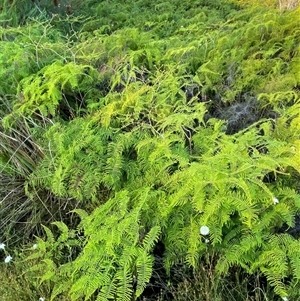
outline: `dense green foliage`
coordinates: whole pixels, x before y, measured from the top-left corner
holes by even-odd
[[[54,1],[52,5],[42,0],[29,3],[21,1],[3,1],[0,17],[0,90],[1,122],[0,151],[1,241],[9,246],[4,252],[37,242],[37,249],[31,250],[27,247],[16,253],[14,270],[5,266],[5,275],[17,274],[23,261],[28,269],[23,276],[30,289],[27,295],[17,296],[21,300],[36,300],[42,294],[50,300],[143,300],[149,287],[157,285],[164,301],[168,298],[163,292],[171,292],[171,286],[183,287],[173,274],[182,273],[187,278],[200,272],[205,265],[219,281],[239,269],[247,275],[258,275],[265,280],[271,297],[299,298],[300,262],[299,222],[300,216],[300,40],[299,9],[283,11],[274,8],[259,6],[244,7],[228,1],[100,1],[72,2]],[[199,233],[202,226],[210,228],[208,235]],[[220,296],[214,295],[211,300],[219,300]],[[6,292],[8,300],[14,296]],[[17,212],[11,213],[12,205]]]

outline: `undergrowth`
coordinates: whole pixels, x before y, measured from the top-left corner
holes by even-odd
[[[269,1],[262,5],[240,1],[100,1],[32,1],[14,0],[1,2],[0,21],[0,104],[1,108],[0,159],[0,237],[1,255],[6,262],[1,263],[1,293],[4,301],[19,300],[143,300],[254,300],[299,300],[300,140],[300,62],[299,7],[295,1]]]

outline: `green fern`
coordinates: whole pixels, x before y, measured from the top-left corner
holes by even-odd
[[[13,111],[3,120],[6,127],[29,116],[37,124],[48,121],[38,135],[43,154],[38,166],[28,169],[27,192],[44,190],[59,198],[67,199],[73,206],[85,208],[74,210],[82,219],[76,231],[58,221],[53,233],[45,226],[45,240],[39,239],[40,250],[27,259],[40,261],[35,269],[44,283],[49,283],[53,300],[62,294],[74,300],[134,300],[141,297],[153,273],[154,250],[158,242],[164,246],[163,260],[168,273],[179,263],[197,270],[204,259],[213,258],[212,263],[220,274],[227,274],[232,267],[241,267],[248,273],[263,273],[278,295],[285,296],[299,279],[299,241],[288,234],[278,234],[286,225],[293,228],[300,209],[299,194],[299,84],[299,26],[296,20],[297,11],[279,14],[276,10],[258,8],[227,11],[231,6],[220,1],[189,3],[192,8],[186,11],[181,1],[170,3],[150,3],[140,14],[141,1],[122,3],[123,11],[114,3],[93,4],[91,8],[99,18],[89,20],[79,33],[70,30],[71,35],[63,39],[48,27],[66,24],[54,19],[39,31],[37,23],[25,29],[0,29],[3,39],[13,38],[16,48],[2,44],[5,53],[12,50],[9,62],[22,59],[25,48],[29,48],[25,61],[31,62],[32,70],[20,70],[8,65],[0,54],[0,64],[14,74],[2,92],[12,91],[17,99]],[[240,109],[247,105],[251,125],[246,123],[233,133],[228,131],[230,121],[227,113],[235,104]],[[4,165],[12,154],[8,139],[4,144]],[[200,235],[201,226],[209,227],[209,235]],[[234,119],[243,113],[233,110]],[[284,279],[289,277],[293,279],[290,286]],[[4,70],[0,75],[3,80],[8,73]],[[71,27],[81,20],[75,19]]]
[[[26,77],[20,82],[18,87],[19,103],[15,104],[14,111],[18,116],[26,115],[31,117],[34,113],[39,112],[44,116],[55,116],[59,105],[64,99],[63,94],[74,91],[80,91],[81,87],[91,84],[95,78],[95,71],[89,65],[77,65],[73,63],[63,64],[60,62],[57,62],[45,67],[36,74]],[[7,118],[12,118],[12,116],[8,116]]]

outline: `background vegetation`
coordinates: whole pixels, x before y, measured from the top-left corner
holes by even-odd
[[[300,30],[298,1],[206,1],[129,1],[0,0],[0,193],[0,294],[3,301],[20,300],[115,300],[119,301],[134,300],[207,300],[300,300],[300,99]]]

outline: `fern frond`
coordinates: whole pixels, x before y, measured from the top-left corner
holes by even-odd
[[[115,278],[117,282],[117,286],[116,297],[118,300],[131,301],[132,297],[133,288],[132,283],[132,278],[130,270],[130,265],[126,264],[122,266],[121,266],[117,272],[116,273]]]
[[[145,252],[150,252],[153,248],[155,244],[158,240],[159,236],[161,232],[161,230],[159,226],[154,226],[146,235],[143,239],[142,246],[143,250],[145,250]]]
[[[57,243],[62,243],[66,242],[69,237],[69,229],[67,225],[65,223],[56,221],[56,222],[51,223],[56,226],[60,231],[61,232],[60,235],[57,240]]]
[[[140,248],[142,249],[139,249],[138,254],[136,261],[136,267],[137,281],[135,293],[135,296],[138,297],[141,295],[146,287],[146,284],[149,282],[152,275],[152,268],[154,260],[153,256],[148,254],[147,250],[144,249],[144,248]]]

